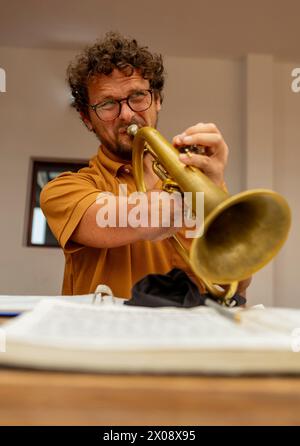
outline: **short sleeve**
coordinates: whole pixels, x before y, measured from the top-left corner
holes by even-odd
[[[68,243],[68,251],[75,251],[83,247],[74,242],[67,243],[86,211],[96,200],[99,194],[105,190],[105,183],[103,179],[103,187],[97,178],[97,185],[91,176],[79,173],[65,172],[47,184],[43,189],[40,196],[40,200],[41,208],[46,218],[50,228],[62,248],[66,248]]]

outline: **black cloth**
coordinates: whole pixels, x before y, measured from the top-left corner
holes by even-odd
[[[132,305],[150,307],[158,307],[171,306],[188,308],[203,305],[206,298],[211,296],[208,294],[201,294],[197,286],[188,276],[184,271],[175,268],[165,275],[157,274],[150,274],[144,277],[133,286],[131,299],[125,302],[126,305]],[[236,294],[231,300],[231,306],[236,306],[243,305],[247,302],[245,298]]]

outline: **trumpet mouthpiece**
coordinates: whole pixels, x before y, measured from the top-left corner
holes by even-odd
[[[138,129],[138,125],[134,124],[133,124],[129,126],[128,126],[127,130],[127,134],[131,136],[135,136],[139,128]]]

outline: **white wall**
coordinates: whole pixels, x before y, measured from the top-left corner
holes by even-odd
[[[292,212],[292,226],[289,238],[283,249],[275,262],[275,279],[274,283],[275,291],[275,305],[286,306],[300,307],[300,232],[300,202],[299,198],[300,188],[300,93],[294,93],[291,89],[291,84],[292,80],[291,73],[295,67],[300,67],[300,59],[292,63],[282,63],[276,62],[274,65],[274,96],[276,99],[274,107],[274,188],[279,191],[288,199]]]
[[[66,67],[75,52],[59,50],[16,49],[0,48],[0,66],[6,69],[7,79],[7,92],[0,95],[0,144],[2,167],[0,182],[1,217],[0,226],[1,247],[0,262],[0,294],[31,293],[55,294],[60,292],[64,261],[61,250],[50,248],[29,248],[24,246],[24,219],[28,185],[29,158],[33,156],[73,158],[88,158],[97,150],[97,141],[80,123],[74,111],[69,109],[68,103],[69,99],[64,80]],[[223,133],[230,148],[230,158],[226,178],[231,194],[244,189],[246,182],[245,161],[250,150],[246,143],[247,125],[246,115],[247,107],[246,81],[248,66],[245,60],[176,58],[170,57],[165,59],[168,74],[164,102],[158,128],[169,138],[189,125],[200,121],[215,122]],[[299,160],[298,147],[300,136],[296,118],[300,116],[300,94],[290,94],[290,65],[272,61],[271,65],[274,79],[273,112],[274,124],[272,128],[274,140],[272,147],[274,159],[273,178],[274,188],[285,195],[291,203],[294,210],[294,229],[286,246],[272,266],[268,283],[259,279],[259,272],[249,295],[252,303],[257,301],[269,304],[299,306],[298,300],[293,293],[297,286],[297,260],[299,241],[297,230],[300,206],[296,198],[296,192],[299,188],[299,178],[296,165]],[[270,287],[270,280],[275,290],[271,301],[265,298]],[[256,163],[265,161],[266,154],[262,152]]]
[[[292,211],[292,225],[288,240],[273,262],[256,274],[248,293],[249,300],[254,303],[262,302],[267,305],[300,307],[300,294],[298,290],[299,260],[299,245],[300,205],[297,195],[300,188],[300,179],[298,170],[300,166],[300,155],[299,151],[300,137],[299,119],[300,115],[300,95],[291,91],[291,84],[293,79],[291,75],[293,68],[300,66],[299,62],[290,63],[275,60],[269,55],[253,55],[247,57],[245,61],[245,144],[244,148],[246,188],[265,187],[273,189],[283,195],[287,200]]]
[[[273,58],[269,55],[260,55],[252,54],[245,58],[244,100],[245,98],[244,123],[243,168],[244,175],[243,180],[243,189],[250,190],[263,187],[269,189],[274,189],[274,183],[273,179],[274,175],[274,128],[273,110],[274,108],[273,73]],[[253,281],[247,296],[253,304],[262,302],[269,306],[274,304],[274,262],[272,262],[254,275]]]
[[[74,111],[70,110],[68,92],[65,86],[65,67],[74,54],[68,51],[61,51],[0,48],[0,66],[6,69],[7,92],[0,95],[0,140],[1,162],[0,189],[1,216],[0,227],[1,252],[0,257],[0,293],[32,293],[53,294],[60,293],[64,261],[62,252],[54,248],[31,248],[24,246],[25,209],[28,187],[29,157],[88,158],[96,150],[97,142],[85,129],[77,119]]]
[[[241,190],[243,175],[241,170],[242,160],[243,130],[243,64],[241,60],[235,60],[204,58],[199,59],[187,58],[173,58],[166,58],[167,78],[164,107],[160,122],[161,129],[165,129],[168,137],[173,135],[198,122],[214,122],[222,132],[230,149],[230,158],[226,178],[230,191],[234,194]]]

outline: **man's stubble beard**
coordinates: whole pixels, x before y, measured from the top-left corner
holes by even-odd
[[[124,133],[119,133],[116,139],[116,144],[114,145],[104,139],[93,129],[94,132],[101,144],[102,144],[112,153],[118,157],[126,161],[132,161],[132,143],[133,137],[128,136]],[[128,127],[133,124],[136,124],[140,128],[148,124],[142,125],[134,120],[134,121],[124,127]],[[123,143],[121,140],[122,136],[121,135],[127,139],[129,143]],[[155,128],[157,127],[158,119],[157,115],[155,122],[153,126]]]
[[[132,159],[132,137],[129,136],[125,134],[122,134],[122,138],[118,137],[117,139],[116,146],[112,147],[113,146],[107,148],[118,157],[127,161],[131,161]],[[128,140],[128,143],[120,141],[122,140],[120,139],[125,139]]]

